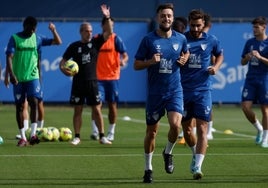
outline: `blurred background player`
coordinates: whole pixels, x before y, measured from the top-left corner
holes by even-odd
[[[56,29],[56,25],[51,22],[52,23],[49,23],[48,27],[51,32],[53,36],[53,38],[48,38],[44,36],[36,36],[41,39],[41,44],[38,48],[38,52],[39,70],[40,75],[41,93],[41,97],[42,98],[38,99],[38,115],[37,126],[38,128],[42,128],[44,124],[44,114],[43,95],[42,81],[41,66],[41,62],[42,56],[41,58],[42,50],[42,46],[60,45],[62,42],[61,38]],[[29,125],[29,117],[28,108],[29,108],[27,100],[26,99],[23,108],[23,122],[25,131],[28,129]],[[9,71],[6,71],[5,78],[5,84],[8,88],[9,86]],[[19,134],[15,136],[17,139],[21,139],[21,135]]]
[[[242,104],[242,109],[247,119],[257,130],[257,134],[255,140],[256,144],[261,144],[261,147],[268,148],[268,100],[267,96],[268,90],[268,38],[266,32],[267,25],[267,21],[265,17],[260,16],[256,18],[251,22],[254,36],[253,38],[247,40],[244,46],[242,53],[241,64],[244,65],[248,65],[248,70],[242,92],[242,98],[241,96]],[[262,125],[259,121],[257,117],[252,108],[252,105],[256,100],[260,105],[262,116]]]
[[[214,139],[213,138],[213,132],[217,131],[213,128],[213,109],[211,112],[210,118],[210,122],[209,120],[208,124],[207,139],[210,140]],[[206,33],[208,33],[212,26],[212,23],[211,16],[207,13],[204,14],[204,19],[205,23],[203,31]],[[211,58],[211,64],[212,66],[215,62],[215,56],[212,55]]]
[[[175,16],[174,21],[172,25],[172,29],[182,34],[184,34],[186,31],[188,24],[187,18],[183,17],[176,17]],[[179,144],[183,144],[183,145],[185,144],[185,140],[183,134],[183,130],[181,130],[179,135],[178,138],[178,142]]]
[[[96,73],[97,59],[98,53],[101,47],[108,38],[112,32],[111,22],[110,15],[110,9],[107,5],[103,4],[101,8],[104,17],[108,22],[109,28],[102,35],[98,36],[92,38],[92,31],[93,29],[91,24],[87,22],[82,23],[80,26],[80,35],[81,39],[70,44],[65,51],[62,59],[60,62],[60,70],[67,76],[71,76],[72,72],[64,68],[64,64],[70,59],[71,59],[77,63],[79,67],[79,72],[73,76],[70,101],[74,108],[73,121],[73,125],[75,136],[71,143],[72,144],[77,146],[80,142],[80,132],[82,124],[82,117],[83,107],[85,103],[90,106],[99,132],[100,144],[112,144],[104,135],[104,125],[103,118],[101,110],[101,102],[98,89],[97,77]]]
[[[188,24],[187,18],[183,17],[176,17],[175,16],[174,21],[172,25],[172,29],[182,34],[184,34],[187,28]]]
[[[107,101],[108,107],[108,114],[109,126],[107,136],[108,141],[114,141],[114,137],[117,115],[117,103],[119,99],[119,90],[120,68],[126,66],[128,60],[128,56],[126,47],[124,43],[120,37],[113,32],[114,20],[112,17],[110,20],[111,24],[104,17],[102,20],[102,27],[103,33],[110,29],[109,23],[112,27],[112,33],[105,42],[100,49],[98,56],[97,67],[97,72],[98,86],[101,99],[103,104],[103,102]],[[98,130],[94,120],[95,119],[92,112],[92,132],[91,137],[94,141],[98,139]]]
[[[19,130],[20,130],[21,138],[16,146],[22,147],[28,145],[28,142],[25,133],[23,122],[23,111],[26,98],[29,103],[30,108],[31,130],[30,143],[31,145],[38,144],[39,140],[36,134],[37,123],[38,109],[38,100],[42,99],[40,88],[41,88],[40,81],[40,64],[38,50],[42,44],[44,38],[36,36],[37,19],[31,16],[27,16],[23,22],[23,31],[12,35],[9,40],[6,51],[6,77],[9,77],[10,82],[13,84],[13,92],[15,101],[16,109],[16,118]]]

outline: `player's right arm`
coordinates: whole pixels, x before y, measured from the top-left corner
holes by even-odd
[[[8,73],[6,73],[7,78],[9,74],[9,79],[12,84],[16,85],[18,82],[18,81],[13,71],[12,64],[12,62],[13,54],[7,54],[6,57],[6,65],[7,69],[6,67]],[[8,87],[9,82],[5,83],[7,82],[4,83],[8,85],[5,85]]]
[[[252,57],[251,53],[247,53],[244,57],[242,57],[241,61],[241,65],[245,65],[249,62]]]
[[[134,69],[137,70],[141,70],[147,68],[160,62],[161,54],[159,53],[155,53],[157,54],[154,54],[152,58],[148,60],[139,60],[135,59],[134,64]]]

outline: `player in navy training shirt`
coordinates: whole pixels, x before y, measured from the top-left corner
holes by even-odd
[[[268,90],[268,38],[266,33],[267,21],[265,17],[259,16],[252,21],[254,37],[248,40],[245,45],[242,53],[241,64],[244,65],[248,65],[248,70],[245,81],[244,86],[242,93],[242,109],[246,117],[254,126],[257,129],[256,144],[261,144],[261,147],[268,148],[268,100],[267,96]],[[261,107],[262,115],[262,124],[260,123],[252,109],[252,105],[255,101],[259,103]]]
[[[181,68],[181,72],[184,102],[184,115],[182,119],[182,123],[185,141],[191,149],[193,153],[192,162],[190,167],[194,179],[200,179],[203,175],[201,168],[206,153],[207,143],[207,129],[212,107],[211,90],[211,75],[214,75],[218,70],[223,61],[223,51],[216,37],[207,33],[203,32],[204,24],[204,11],[195,9],[190,12],[188,18],[190,30],[185,33],[187,40],[187,45],[190,52],[190,56],[186,65]],[[193,133],[191,123],[194,119],[196,120],[197,139],[195,134]],[[211,66],[211,55],[215,56],[215,63]]]
[[[155,147],[155,140],[159,126],[159,122],[162,116],[164,116],[166,110],[170,129],[168,135],[168,142],[163,152],[166,172],[172,174],[174,167],[172,161],[172,152],[173,148],[176,143],[179,133],[183,109],[183,99],[180,72],[180,67],[184,65],[189,57],[189,53],[187,48],[187,44],[185,36],[171,29],[174,18],[173,9],[173,4],[162,4],[157,9],[157,21],[159,25],[159,28],[145,36],[141,42],[139,47],[135,56],[134,69],[137,70],[147,69],[148,94],[146,104],[146,121],[147,127],[144,141],[145,163],[145,171],[143,183],[152,183],[152,158]]]

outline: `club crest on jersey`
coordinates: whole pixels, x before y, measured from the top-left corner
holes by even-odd
[[[203,51],[206,50],[207,46],[207,44],[201,44],[201,47]]]
[[[176,52],[178,50],[179,46],[179,44],[173,44],[173,48]]]
[[[264,50],[265,47],[263,46],[259,46],[259,50],[260,52]]]

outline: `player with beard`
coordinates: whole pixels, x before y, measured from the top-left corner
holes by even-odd
[[[193,174],[193,179],[201,179],[203,175],[201,168],[206,153],[207,145],[207,129],[212,107],[211,90],[211,75],[215,75],[223,61],[223,51],[217,38],[213,35],[203,32],[205,22],[204,17],[204,11],[195,9],[190,12],[188,17],[189,25],[189,31],[185,33],[187,41],[187,46],[189,47],[190,55],[189,59],[186,65],[181,68],[181,73],[184,101],[184,115],[182,119],[182,123],[185,141],[191,149],[193,154],[190,170]],[[196,122],[197,136],[193,133],[191,123],[195,118]],[[211,55],[215,56],[215,63],[211,66]]]
[[[169,124],[168,140],[162,154],[164,159],[166,172],[170,174],[173,173],[174,167],[172,159],[173,155],[172,154],[173,148],[176,143],[179,133],[183,110],[183,96],[181,84],[180,67],[184,65],[188,59],[189,55],[187,47],[187,42],[185,36],[171,29],[174,18],[173,5],[171,4],[161,4],[157,9],[157,20],[159,27],[145,36],[142,40],[135,56],[134,67],[135,70],[140,70],[147,69],[148,77],[148,94],[146,104],[146,125],[147,123],[146,134],[144,140],[145,172],[143,178],[143,183],[152,183],[153,180],[152,175],[153,170],[152,163],[152,158],[155,147],[155,141],[159,126],[159,121],[166,111]]]

